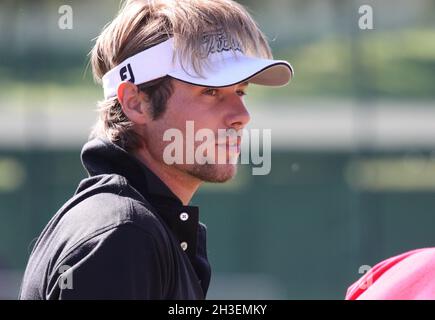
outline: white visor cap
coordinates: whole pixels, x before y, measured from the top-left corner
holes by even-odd
[[[224,87],[247,81],[256,84],[270,86],[284,86],[290,81],[294,74],[292,66],[286,61],[265,59],[247,56],[240,51],[222,51],[209,54],[201,75],[197,74],[192,65],[180,63],[178,56],[174,56],[174,46],[173,37],[165,41],[128,58],[105,74],[102,79],[105,99],[117,96],[118,86],[125,81],[129,81],[137,85],[169,75],[174,78],[195,85],[210,87]]]

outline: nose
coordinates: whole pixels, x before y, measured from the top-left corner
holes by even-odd
[[[250,115],[243,101],[239,96],[235,96],[228,105],[228,112],[225,118],[225,125],[229,128],[234,128],[235,130],[239,130],[244,128],[248,124],[250,120]]]

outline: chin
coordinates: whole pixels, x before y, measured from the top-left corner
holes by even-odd
[[[207,164],[203,165],[193,165],[193,167],[189,168],[188,173],[204,182],[218,183],[222,183],[230,180],[236,175],[237,171],[237,164]]]

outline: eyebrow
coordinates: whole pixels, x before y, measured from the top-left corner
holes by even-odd
[[[239,86],[245,87],[249,85],[249,82],[248,81],[244,81],[246,82],[239,83]]]
[[[238,83],[237,85],[241,87],[246,87],[250,84],[249,81],[245,81],[245,82]],[[199,88],[207,88],[218,89],[223,87],[204,86],[196,85],[194,86],[197,86]]]

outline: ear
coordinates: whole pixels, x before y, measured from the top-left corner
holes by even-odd
[[[136,85],[129,81],[125,81],[120,83],[117,90],[117,94],[118,100],[122,107],[124,114],[128,117],[131,122],[138,124],[145,124],[151,120],[148,112],[149,108],[148,103],[144,97],[144,94],[140,92]]]

